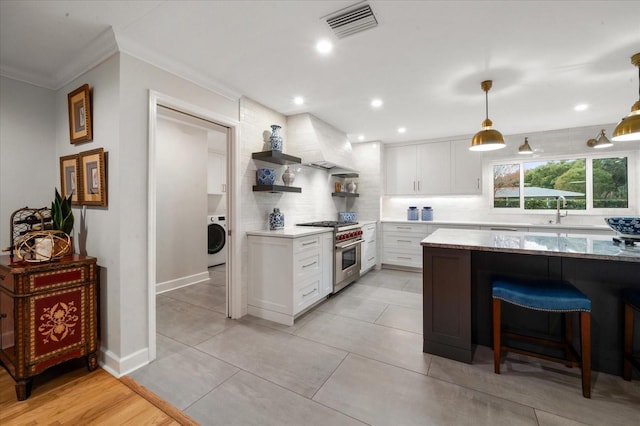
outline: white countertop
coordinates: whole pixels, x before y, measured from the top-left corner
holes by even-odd
[[[473,226],[498,227],[515,227],[538,228],[542,228],[546,229],[557,228],[581,230],[596,230],[611,231],[612,235],[615,233],[605,224],[601,225],[568,224],[566,223],[557,224],[553,223],[539,223],[539,224],[515,222],[476,221],[450,221],[436,220],[430,221],[400,220],[382,219],[381,223],[402,223],[421,224],[444,225]]]
[[[564,234],[551,233],[456,229],[439,229],[421,241],[422,246],[438,248],[445,248],[513,253],[582,258],[588,259],[609,260],[640,263],[640,246],[626,246],[622,243],[615,245],[611,237],[603,235],[573,234]]]
[[[324,233],[329,232],[333,232],[333,228],[329,227],[321,227],[299,226],[292,226],[277,230],[261,230],[247,231],[246,235],[257,236],[264,236],[284,238],[295,238]],[[378,222],[372,220],[370,221],[358,221],[358,225],[365,225]]]
[[[274,230],[261,230],[247,231],[247,236],[264,236],[282,238],[297,238],[317,234],[333,232],[333,228],[323,227],[296,226],[292,227],[285,227],[284,229]]]

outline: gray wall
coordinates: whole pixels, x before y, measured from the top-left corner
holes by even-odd
[[[207,241],[206,228],[207,201],[206,197],[207,169],[207,130],[191,126],[161,116],[159,111],[156,132],[157,207],[156,268],[156,283],[163,283],[202,273],[207,271],[206,256]]]
[[[60,188],[56,150],[56,130],[55,92],[0,76],[0,249],[10,246],[9,224],[11,215],[15,210],[27,206],[36,208],[49,206],[54,197],[54,187]]]

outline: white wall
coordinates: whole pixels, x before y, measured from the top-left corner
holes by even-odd
[[[560,156],[571,156],[583,154],[629,155],[629,175],[630,209],[623,214],[615,210],[610,210],[600,214],[588,214],[584,212],[570,211],[568,216],[562,219],[563,223],[574,224],[605,225],[603,217],[614,215],[640,215],[640,143],[636,142],[616,143],[613,147],[597,151],[587,146],[586,141],[590,138],[595,138],[603,127],[607,135],[611,135],[615,124],[609,124],[577,128],[565,129],[514,135],[505,135],[507,147],[501,150],[482,153],[483,175],[483,195],[426,197],[382,196],[381,218],[389,220],[406,220],[408,206],[432,206],[434,210],[434,220],[477,221],[501,221],[519,223],[545,223],[555,218],[555,212],[546,211],[522,213],[492,208],[493,165],[509,160],[554,159]],[[517,153],[518,146],[523,143],[525,135],[536,154],[525,158]],[[445,140],[472,140],[468,137],[457,137],[420,142],[435,142]],[[631,200],[631,195],[635,195],[635,200]]]
[[[207,169],[207,130],[189,125],[158,115],[156,132],[157,210],[156,265],[156,282],[162,283],[193,276],[207,271],[207,242],[206,225],[207,203],[206,197]]]
[[[380,142],[369,142],[363,143],[353,144],[353,153],[355,160],[354,167],[359,173],[359,177],[354,179],[358,186],[357,191],[359,194],[359,198],[348,199],[347,210],[351,209],[358,214],[358,220],[379,220],[380,216],[380,198],[383,194],[384,183],[382,174],[383,164],[384,145]]]
[[[11,215],[14,211],[27,206],[35,208],[49,207],[54,197],[54,187],[60,188],[60,182],[56,152],[56,95],[53,91],[0,76],[0,249],[10,246],[9,224]]]

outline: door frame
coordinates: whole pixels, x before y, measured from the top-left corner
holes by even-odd
[[[240,243],[234,230],[239,222],[239,197],[235,195],[239,180],[238,171],[233,166],[239,157],[240,125],[239,121],[212,111],[197,106],[182,100],[150,89],[149,93],[148,178],[148,191],[147,258],[148,304],[148,343],[149,363],[157,357],[156,346],[156,236],[157,231],[156,212],[156,192],[157,188],[156,169],[156,156],[157,108],[159,104],[192,116],[218,124],[229,129],[227,144],[227,260],[226,276],[227,316],[234,319],[240,318],[242,314],[241,297],[240,264],[239,259]]]

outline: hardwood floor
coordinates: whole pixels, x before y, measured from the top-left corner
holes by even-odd
[[[87,425],[91,424],[112,425],[196,425],[196,422],[143,387],[127,378],[119,380],[100,368],[90,374],[82,363],[71,362],[51,369],[34,379],[31,397],[24,401],[16,401],[14,381],[4,368],[0,366],[0,424],[4,426],[13,425]]]

